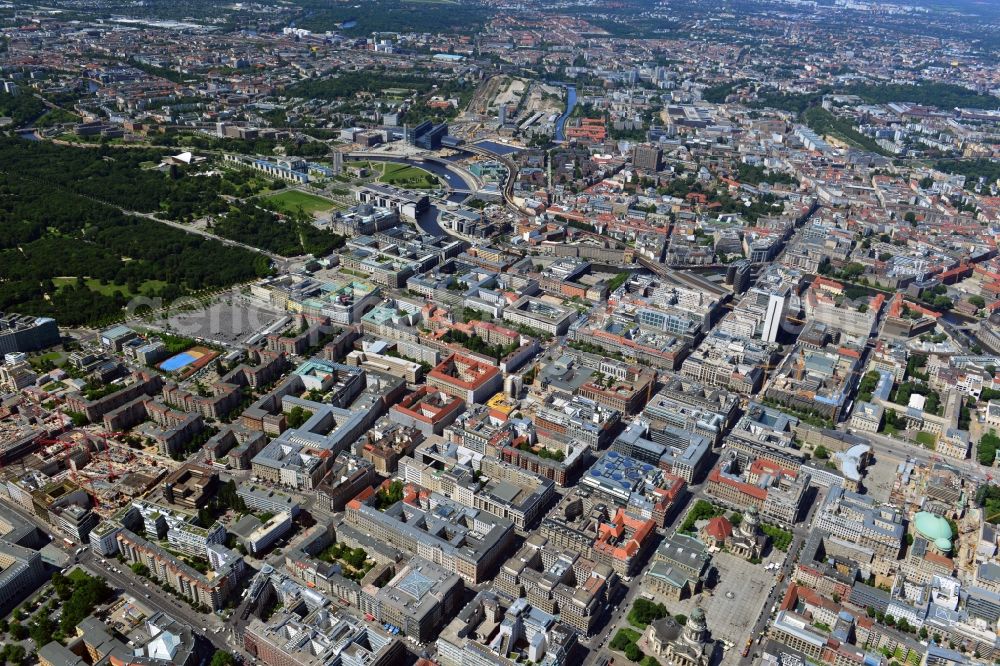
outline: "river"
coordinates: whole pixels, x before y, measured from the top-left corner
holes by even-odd
[[[365,161],[375,161],[404,163],[430,172],[442,178],[453,189],[463,190],[476,189],[458,174],[440,163],[432,161],[419,161],[400,156],[358,156],[348,155],[348,159],[355,159]],[[439,212],[436,204],[432,203],[428,210],[416,221],[421,230],[435,236],[443,236],[447,235],[440,225],[437,220]],[[460,203],[470,196],[469,194],[459,193],[452,193],[446,200],[455,203]]]
[[[570,85],[566,85],[567,95],[567,103],[565,112],[557,119],[555,137],[556,141],[565,141],[564,128],[565,124],[573,112],[577,100],[577,96],[575,86]]]
[[[348,155],[348,159],[366,161],[404,163],[431,172],[444,180],[452,190],[468,190],[475,189],[473,185],[467,182],[458,174],[440,163],[428,160],[420,161],[401,156],[358,156]],[[448,200],[459,204],[470,195],[457,193],[449,196]]]

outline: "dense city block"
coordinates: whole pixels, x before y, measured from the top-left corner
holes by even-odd
[[[0,662],[23,666],[933,666],[1000,664],[1000,11],[990,2],[802,0],[369,0],[210,1],[0,0]]]

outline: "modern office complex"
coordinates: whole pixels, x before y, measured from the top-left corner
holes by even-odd
[[[11,610],[26,597],[37,589],[47,579],[45,567],[39,552],[16,544],[4,539],[0,539],[0,611],[6,613]]]
[[[31,352],[47,348],[59,344],[60,336],[56,321],[50,318],[29,316],[10,313],[0,313],[0,355],[18,352]]]
[[[435,124],[428,120],[421,123],[411,128],[409,127],[405,129],[405,137],[406,141],[420,148],[427,150],[436,150],[441,148],[442,141],[448,134],[449,127],[446,123]]]

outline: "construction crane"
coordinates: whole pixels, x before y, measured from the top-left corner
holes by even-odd
[[[105,455],[104,460],[108,470],[107,474],[90,473],[85,475],[81,473],[68,463],[70,477],[77,483],[87,488],[96,509],[101,506],[100,497],[94,485],[94,480],[105,480],[112,481],[119,477],[110,458],[110,447],[106,437],[122,435],[119,433],[93,433],[105,442],[103,447],[95,443],[95,459],[99,458],[103,450]],[[57,444],[62,447],[61,453],[65,454],[70,449],[83,443],[70,440],[50,440],[46,439],[39,442],[45,445]],[[94,437],[88,436],[85,442],[94,443]]]
[[[74,442],[46,437],[41,434],[34,439],[33,443],[37,445],[41,448],[54,445],[60,445],[63,452],[75,445]],[[0,469],[16,465],[20,466],[22,472],[26,471],[26,466],[23,461],[30,453],[9,463],[0,462]],[[34,453],[35,451],[30,452]]]
[[[71,471],[70,475],[73,480],[79,484],[86,486],[89,490],[89,495],[94,504],[95,508],[99,508],[101,505],[98,494],[93,485],[93,481],[92,477],[79,474],[75,471]]]
[[[100,506],[100,498],[94,486],[94,480],[104,480],[113,481],[121,475],[110,455],[111,449],[108,439],[125,435],[119,432],[100,432],[96,433],[86,433],[86,439],[75,440],[67,438],[55,439],[42,432],[34,441],[38,448],[36,452],[54,446],[60,447],[58,451],[45,457],[49,458],[63,458],[70,477],[77,483],[87,488],[96,508]],[[103,474],[94,473],[88,474],[83,474],[78,471],[68,454],[77,447],[85,446],[92,443],[94,450],[94,460],[103,460],[107,467],[107,473]],[[16,461],[9,463],[0,463],[0,469],[14,465],[19,465],[22,473],[26,472],[27,468],[22,457]],[[129,450],[126,462],[130,462],[135,458]]]
[[[797,381],[799,381],[803,378],[805,371],[805,364],[804,349],[800,347],[798,355],[795,361],[795,365],[794,376]]]
[[[125,437],[128,433],[118,432],[98,432],[93,434],[101,439],[104,445],[103,449],[98,445],[95,457],[102,453],[104,454],[103,459],[107,466],[109,472],[106,476],[108,480],[113,481],[121,475],[115,470],[116,463],[111,458],[111,446],[108,441],[109,438]],[[130,450],[128,453],[128,462],[130,462],[134,457]]]

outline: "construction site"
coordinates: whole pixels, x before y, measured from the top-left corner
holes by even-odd
[[[128,503],[155,487],[178,463],[141,449],[123,433],[111,433],[85,429],[75,429],[54,437],[37,434],[22,446],[22,455],[4,463],[0,470],[6,491],[12,499],[28,511],[46,519],[72,541],[77,523],[84,524],[106,518]]]
[[[529,136],[537,132],[552,134],[555,120],[565,109],[565,91],[559,86],[502,75],[497,75],[486,80],[478,87],[464,114],[452,125],[471,134],[470,127],[461,128],[463,123],[472,126],[471,130],[479,130],[488,125],[498,128],[501,136]]]

